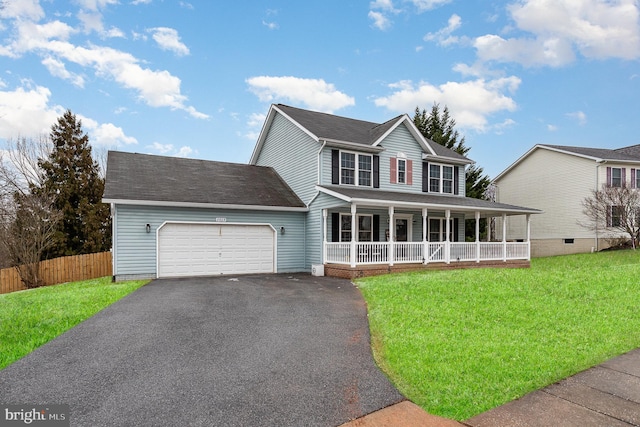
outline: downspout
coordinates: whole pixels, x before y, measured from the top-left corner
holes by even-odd
[[[318,167],[317,176],[317,185],[321,185],[321,180],[322,176],[321,171],[321,156],[324,149],[328,141],[324,140],[320,149],[318,152],[317,169]]]
[[[606,160],[597,160],[596,163],[595,189],[595,191],[598,191],[599,187],[599,174],[600,166],[604,163],[606,163]],[[598,228],[599,224],[596,220],[595,227],[595,252],[599,252],[599,241]]]

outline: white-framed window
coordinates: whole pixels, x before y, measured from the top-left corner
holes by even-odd
[[[621,187],[622,185],[622,168],[611,168],[611,186],[614,187]]]
[[[429,163],[429,192],[449,194],[454,194],[454,166],[435,164]]]
[[[428,229],[429,234],[428,234],[430,242],[441,242],[446,240],[446,218],[429,218]],[[452,217],[449,221],[450,228],[449,233],[449,241],[454,241],[454,221]]]
[[[340,154],[340,184],[372,187],[373,156],[371,155],[359,154],[351,152],[341,151]]]
[[[397,158],[397,183],[402,183],[402,184],[406,183],[407,164],[406,159]]]
[[[635,173],[634,171],[635,176],[634,188],[639,189],[640,189],[640,169],[635,169]]]
[[[365,214],[357,214],[356,219],[357,225],[355,230],[357,238],[357,241],[362,242],[373,241],[373,215]],[[340,242],[349,242],[352,238],[353,226],[352,228],[351,214],[340,214]]]

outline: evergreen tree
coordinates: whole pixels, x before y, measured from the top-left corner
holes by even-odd
[[[422,111],[416,106],[415,114],[413,119],[414,123],[423,136],[464,156],[470,151],[470,147],[466,147],[464,136],[460,138],[459,132],[455,129],[456,121],[451,117],[447,106],[445,106],[441,113],[439,104],[435,103],[429,113],[424,109]],[[471,165],[467,170],[466,175],[466,196],[472,198],[485,199],[485,192],[491,181],[488,176],[483,174],[483,169],[475,165]]]
[[[94,161],[87,134],[83,132],[81,123],[71,111],[67,110],[52,127],[50,137],[53,147],[48,159],[40,159],[39,164],[46,176],[40,188],[33,188],[32,192],[55,195],[55,207],[63,214],[55,236],[54,247],[47,252],[47,258],[105,251],[110,249],[111,242],[110,217],[109,207],[101,202],[105,182],[100,176],[98,163]]]
[[[424,108],[422,111],[416,106],[415,114],[413,119],[414,123],[423,136],[431,140],[464,156],[470,151],[470,147],[466,147],[464,136],[460,138],[459,132],[455,129],[456,121],[451,117],[447,106],[445,106],[441,113],[439,104],[435,102],[429,114]],[[483,169],[475,165],[471,165],[466,171],[465,184],[466,196],[471,198],[486,199],[485,193],[491,182],[490,178],[484,174]],[[465,222],[466,236],[473,236],[475,233],[475,226],[474,221],[470,220]],[[486,219],[481,219],[480,226],[482,230],[486,230]],[[485,237],[483,232],[481,238]]]

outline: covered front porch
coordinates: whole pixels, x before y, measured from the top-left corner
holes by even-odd
[[[530,259],[530,216],[539,211],[480,200],[458,197],[440,197],[442,202],[433,196],[375,193],[376,199],[354,197],[341,191],[339,195],[346,205],[323,209],[323,262],[325,269],[345,271],[349,269],[360,272],[354,275],[366,275],[368,271],[376,273],[414,268],[427,268],[475,267],[483,265],[528,266]],[[508,236],[506,216],[520,216],[526,223],[526,236]],[[496,230],[500,240],[491,239],[492,233],[487,230],[492,218],[501,218],[500,224],[501,230]],[[474,220],[474,233],[469,237],[465,232],[465,220]],[[481,219],[486,219],[486,226],[481,230]],[[481,240],[482,230],[486,237]]]

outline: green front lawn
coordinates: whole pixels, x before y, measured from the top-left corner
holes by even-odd
[[[136,281],[112,283],[110,277],[45,287],[0,295],[0,370],[17,360],[116,301],[137,289],[149,281]]]
[[[463,420],[514,399],[613,357],[640,346],[640,251],[617,251],[613,252],[533,259],[531,269],[482,269],[420,272],[372,277],[356,281],[368,304],[374,356],[377,362],[403,394],[432,414]]]

